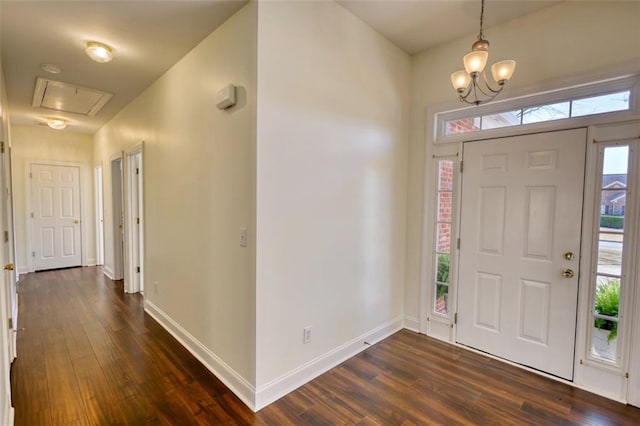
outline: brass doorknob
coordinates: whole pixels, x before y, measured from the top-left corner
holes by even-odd
[[[74,222],[73,220],[74,224],[79,224],[79,220],[74,220]]]
[[[569,261],[574,259],[574,254],[571,252],[567,252],[565,253],[564,254],[564,258]]]
[[[571,269],[567,268],[562,271],[562,276],[565,278],[573,278],[574,276],[574,271]]]
[[[4,269],[9,271],[14,270],[14,265],[11,263],[9,263],[5,265]]]

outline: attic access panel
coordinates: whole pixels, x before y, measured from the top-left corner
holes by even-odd
[[[87,88],[70,84],[41,78],[37,78],[33,99],[32,106],[39,107],[64,112],[93,116],[99,112],[106,103],[110,100],[113,95],[109,93],[100,91],[96,89]]]

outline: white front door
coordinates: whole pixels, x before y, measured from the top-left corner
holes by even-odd
[[[7,321],[9,329],[9,362],[13,361],[17,354],[17,335],[18,313],[18,305],[16,285],[15,254],[15,239],[13,209],[12,161],[11,148],[5,146],[4,141],[0,150],[2,158],[2,190],[4,193],[4,198],[0,203],[0,205],[3,210],[2,222],[4,246],[4,250],[5,277],[8,307],[7,308]]]
[[[81,266],[81,258],[79,167],[33,164],[31,168],[33,219],[34,261],[35,270],[44,270],[57,268]]]
[[[461,237],[459,273],[457,339],[460,343],[572,381],[576,325],[576,318],[586,135],[586,129],[571,130],[513,137],[465,144],[463,155]]]

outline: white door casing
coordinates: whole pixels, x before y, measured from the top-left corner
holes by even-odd
[[[31,164],[31,171],[32,217],[34,257],[34,264],[35,270],[42,270],[69,267],[80,266],[82,262],[81,244],[80,209],[80,167],[39,164]]]
[[[125,229],[126,227],[125,250],[126,255],[125,291],[129,293],[144,292],[143,243],[144,239],[143,234],[143,180],[142,157],[142,146],[138,146],[132,151],[127,153],[126,158],[126,204],[125,208],[126,212]]]
[[[461,237],[456,340],[460,343],[568,380],[572,380],[575,342],[581,219],[583,195],[586,129],[570,130],[512,137],[465,144],[463,157]],[[562,277],[565,269],[573,269],[574,277]],[[573,253],[572,259],[565,258],[565,253]]]

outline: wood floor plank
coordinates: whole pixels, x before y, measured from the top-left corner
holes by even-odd
[[[167,332],[145,313],[141,295],[123,293],[123,283],[107,280],[98,267],[28,274],[19,284],[20,317],[17,358],[12,367],[12,392],[16,425],[262,425],[273,426],[342,425],[381,426],[466,425],[640,425],[640,409],[623,405],[472,352],[405,330],[396,333],[256,413],[249,409]]]

